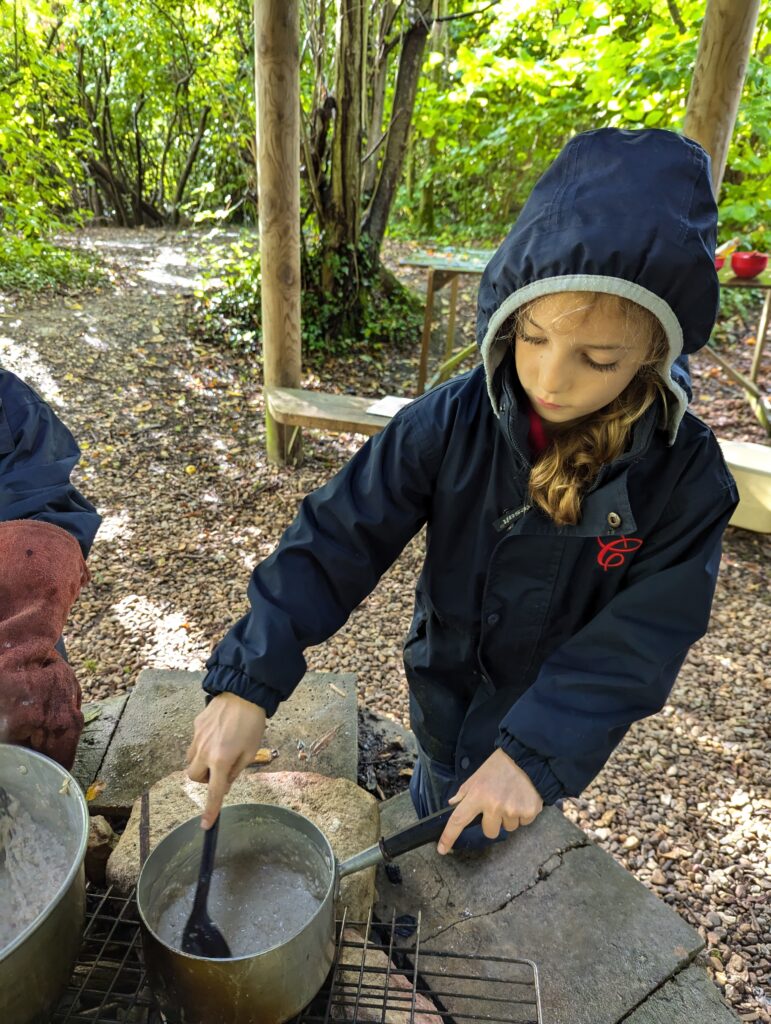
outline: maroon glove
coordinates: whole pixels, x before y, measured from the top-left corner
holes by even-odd
[[[55,649],[71,607],[89,576],[79,545],[71,535],[57,526],[34,520],[0,521],[0,740],[31,747],[51,757],[69,769],[72,765],[83,724],[80,689],[71,668]]]

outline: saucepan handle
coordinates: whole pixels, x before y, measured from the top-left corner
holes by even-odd
[[[453,807],[446,807],[441,810],[388,837],[381,837],[380,846],[383,858],[386,861],[439,839],[454,809]]]
[[[390,862],[392,858],[420,847],[440,837],[450,816],[454,812],[454,807],[447,807],[434,814],[421,819],[412,825],[390,836],[381,838],[377,844],[339,863],[337,874],[339,879],[383,861]],[[479,823],[482,818],[481,812],[466,828]]]

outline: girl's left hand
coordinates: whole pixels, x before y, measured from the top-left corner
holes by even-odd
[[[442,855],[449,851],[464,828],[481,812],[483,816],[482,829],[485,836],[491,839],[498,837],[501,827],[510,832],[521,826],[531,823],[540,812],[543,806],[542,798],[524,771],[502,749],[497,749],[468,780],[463,783],[456,794],[449,800],[449,805],[457,805],[438,842],[437,850]]]

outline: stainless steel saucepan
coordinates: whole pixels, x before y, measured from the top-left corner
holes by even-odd
[[[206,959],[181,952],[181,934],[190,909],[200,858],[202,835],[198,816],[177,827],[156,846],[143,866],[136,890],[149,983],[168,1021],[181,1024],[281,1024],[301,1011],[321,988],[333,962],[335,947],[335,904],[341,878],[438,839],[453,809],[448,808],[339,863],[324,833],[307,818],[280,805],[244,804],[223,807],[215,871],[208,909],[235,954],[229,959]],[[224,880],[218,895],[217,875]]]
[[[41,891],[50,892],[37,915],[19,930],[0,950],[0,1021],[10,1024],[46,1024],[70,976],[82,937],[85,914],[85,887],[84,864],[89,828],[89,814],[85,798],[74,778],[61,766],[42,754],[13,745],[0,743],[0,785],[41,831],[37,841],[48,832],[59,845],[59,855],[50,868],[59,872],[56,876],[35,879],[31,884],[37,891],[20,894],[39,904]],[[0,867],[4,866],[6,853],[0,845]]]

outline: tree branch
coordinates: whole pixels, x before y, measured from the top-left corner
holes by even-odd
[[[687,31],[687,27],[684,22],[676,3],[676,0],[667,0],[667,5],[671,16],[680,34],[685,34]]]
[[[448,15],[429,19],[431,25],[465,19],[476,16],[497,5],[501,0],[490,0],[490,2],[483,7],[475,10],[453,15]],[[668,0],[671,10],[674,0]],[[684,26],[682,31],[685,31]]]

